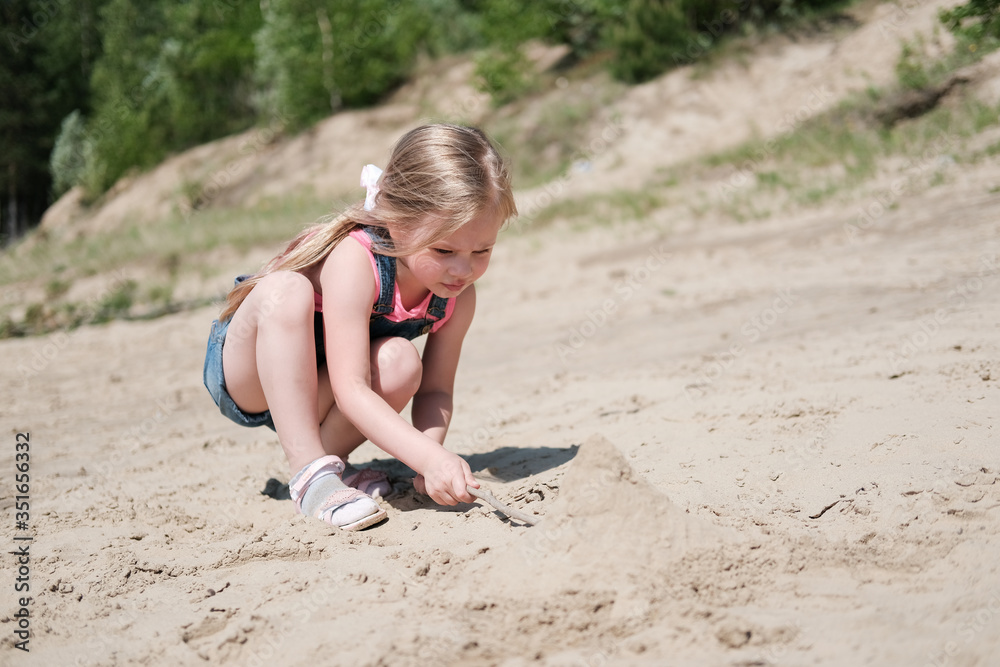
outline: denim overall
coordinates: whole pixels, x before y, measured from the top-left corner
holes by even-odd
[[[379,276],[380,290],[378,300],[373,306],[369,322],[370,339],[396,336],[411,340],[430,332],[434,324],[445,316],[448,299],[432,294],[425,317],[405,320],[401,322],[390,321],[386,316],[394,311],[396,267],[396,258],[379,254],[372,250]],[[264,425],[275,430],[269,411],[257,414],[248,414],[239,409],[226,391],[222,368],[222,350],[229,322],[221,323],[214,321],[210,335],[203,374],[204,383],[222,413],[238,424],[251,427]],[[314,338],[318,366],[326,363],[324,333],[323,313],[317,311],[314,316]],[[363,229],[372,239],[374,248],[380,240],[379,230],[367,227]],[[234,279],[237,285],[252,276],[242,275]]]
[[[384,317],[394,311],[396,265],[396,258],[378,254],[372,250],[380,278],[380,292],[378,301],[373,307],[369,323],[370,339],[393,336],[402,337],[411,340],[431,331],[432,326],[445,315],[448,299],[433,294],[428,306],[425,318],[418,318],[395,322],[389,320]],[[373,239],[373,249],[381,238],[378,230],[366,226],[363,230]]]

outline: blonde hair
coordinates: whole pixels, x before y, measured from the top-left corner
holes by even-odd
[[[393,148],[390,158],[379,180],[379,189],[373,209],[367,212],[360,203],[352,206],[330,220],[306,229],[293,239],[284,251],[272,260],[259,272],[235,286],[227,295],[226,304],[219,317],[220,321],[228,320],[260,279],[274,271],[303,271],[321,261],[354,229],[365,225],[386,230],[383,241],[374,248],[381,254],[398,257],[412,254],[437,243],[480,215],[496,215],[502,222],[517,214],[511,184],[508,164],[484,132],[476,128],[441,123],[421,126],[403,135]],[[399,233],[399,239],[393,239],[388,232],[390,226]]]

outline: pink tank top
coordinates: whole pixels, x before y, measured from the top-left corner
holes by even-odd
[[[398,285],[394,285],[394,308],[392,312],[385,315],[386,319],[395,322],[401,322],[414,319],[422,319],[427,317],[427,310],[433,295],[430,291],[423,300],[413,308],[408,310],[403,306]],[[376,283],[376,295],[381,291],[381,280],[372,248],[372,242],[370,236],[361,228],[350,231],[349,236],[355,239],[366,249],[374,275]],[[456,299],[451,297],[447,302],[444,316],[432,325],[431,332],[435,332],[448,321],[454,310]],[[322,312],[322,295],[314,293],[315,312]],[[373,305],[377,303],[377,298]]]

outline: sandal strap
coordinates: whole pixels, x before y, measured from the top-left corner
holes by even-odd
[[[289,488],[291,496],[299,513],[304,513],[300,504],[311,482],[331,474],[341,475],[345,466],[343,460],[334,455],[328,455],[319,458],[305,466],[295,481]]]
[[[352,501],[370,497],[354,488],[347,488],[336,491],[327,497],[315,513],[315,517],[326,521],[325,514],[331,514],[342,506]]]

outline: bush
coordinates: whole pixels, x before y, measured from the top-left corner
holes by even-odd
[[[694,35],[680,3],[667,0],[630,0],[622,22],[612,28],[609,37],[609,43],[615,52],[615,57],[611,64],[612,74],[620,80],[629,83],[636,83],[648,80],[665,71],[671,64],[671,55],[682,51],[686,44]]]
[[[956,35],[976,42],[986,39],[1000,39],[1000,0],[970,0],[966,4],[941,12],[940,17],[943,23]]]
[[[922,90],[930,84],[930,76],[924,63],[925,57],[919,42],[913,44],[905,40],[902,45],[900,57],[895,67],[897,78],[902,88],[912,90]]]
[[[132,307],[138,284],[133,280],[128,280],[117,289],[104,297],[98,306],[92,322],[103,323],[128,314]]]
[[[490,94],[494,105],[500,106],[516,99],[530,90],[535,84],[535,77],[532,63],[527,58],[520,49],[515,47],[508,50],[491,49],[479,55],[476,59],[477,88],[482,92]]]
[[[63,120],[50,157],[50,170],[53,180],[53,194],[58,197],[75,185],[81,183],[86,161],[85,151],[86,141],[85,124],[79,110],[75,110]]]
[[[707,53],[726,35],[769,22],[789,22],[846,4],[844,0],[629,0],[623,10],[615,10],[596,0],[591,0],[591,5],[597,8],[597,15],[603,17],[609,27],[605,28],[604,43],[614,52],[611,67],[613,76],[627,83],[637,83],[648,80],[675,66],[696,61]]]

